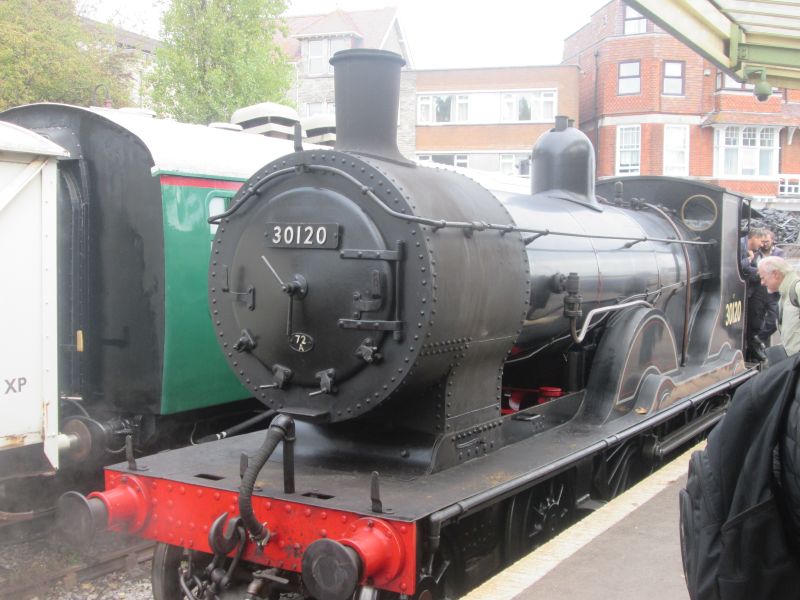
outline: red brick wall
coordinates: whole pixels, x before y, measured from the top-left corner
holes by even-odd
[[[501,90],[547,88],[557,88],[559,92],[563,91],[571,97],[577,88],[577,67],[570,65],[557,65],[555,66],[459,69],[417,71],[417,92],[421,93],[442,91]],[[569,114],[561,108],[563,94],[559,93],[559,114]],[[573,97],[570,102],[574,102],[577,107],[577,98]],[[571,109],[573,105],[568,102],[565,108]]]
[[[758,181],[736,180],[712,179],[710,182],[730,190],[736,192],[746,195],[759,196],[776,196],[778,188],[777,180],[773,181]]]
[[[713,129],[709,127],[701,127],[698,126],[690,128],[690,157],[689,176],[707,177],[712,175],[713,171]]]
[[[623,17],[620,8],[623,4],[618,0],[612,0],[593,14],[589,23],[568,37],[564,42],[563,62],[574,64],[578,62],[578,55],[590,50],[594,44],[607,37],[620,34],[622,30],[622,21]]]
[[[664,125],[660,123],[640,123],[641,133],[641,175],[663,175],[663,163]],[[713,172],[713,130],[707,127],[689,126],[690,145],[689,170],[689,176],[710,177]],[[600,133],[600,150],[598,154],[598,161],[597,172],[598,177],[615,176],[616,160],[616,145],[617,125],[601,127]],[[589,131],[589,137],[594,141],[593,132]]]
[[[750,91],[734,92],[717,92],[717,68],[681,43],[648,23],[648,33],[623,36],[624,3],[620,0],[613,0],[593,14],[590,23],[576,32],[565,41],[564,62],[578,65],[581,71],[579,81],[580,98],[579,111],[582,128],[597,147],[597,176],[612,176],[615,172],[616,125],[606,124],[595,131],[596,119],[625,117],[625,123],[636,124],[641,114],[641,174],[661,175],[663,171],[663,122],[670,122],[672,114],[679,123],[679,115],[703,120],[711,113],[722,111],[753,113],[780,114],[784,123],[787,115],[797,115],[797,122],[800,127],[800,90],[791,90],[774,95],[765,102],[759,102]],[[689,175],[713,180],[714,129],[691,124]],[[663,64],[665,60],[684,61],[684,96],[662,95]],[[618,94],[618,64],[630,60],[640,60],[640,94],[622,96]],[[781,134],[780,173],[800,173],[800,130],[791,145],[787,145],[788,132],[785,128]],[[742,193],[754,195],[774,195],[777,191],[777,181],[720,180],[719,184]]]
[[[765,113],[780,113],[784,104],[783,98],[782,94],[774,94],[767,100],[762,102],[757,100],[751,91],[733,92],[717,92],[715,95],[715,111],[722,111],[752,112]]]
[[[554,124],[518,124],[479,125],[418,126],[416,133],[416,152],[432,151],[477,150],[506,150],[517,149],[529,151],[540,135],[551,128]]]
[[[600,49],[599,112],[604,115],[648,113],[697,114],[703,112],[704,83],[706,78],[704,74],[705,62],[698,56],[679,42],[662,34],[644,34],[610,39]],[[663,62],[668,61],[684,61],[684,96],[662,95]],[[618,75],[619,63],[632,60],[640,60],[640,93],[632,95],[618,95]]]
[[[783,174],[800,174],[800,130],[796,130],[791,145],[788,145],[788,129],[781,132],[780,142],[781,140],[781,151],[779,172]],[[800,121],[797,125],[800,126]]]

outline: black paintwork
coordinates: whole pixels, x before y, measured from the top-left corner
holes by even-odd
[[[741,199],[715,187],[667,178],[636,178],[601,183],[595,196],[592,147],[585,135],[560,120],[534,149],[534,194],[507,198],[504,203],[471,180],[452,171],[420,168],[399,159],[394,141],[400,61],[385,52],[357,51],[336,54],[338,150],[295,152],[264,167],[241,190],[217,234],[209,281],[219,340],[239,378],[270,407],[320,425],[314,444],[358,462],[358,449],[380,453],[381,442],[390,453],[402,439],[413,441],[408,452],[434,472],[497,450],[508,443],[500,417],[501,386],[524,388],[545,386],[585,392],[587,401],[579,413],[586,422],[602,424],[626,415],[637,403],[657,412],[689,393],[681,381],[697,368],[712,376],[705,386],[741,370],[741,322],[726,323],[721,317],[723,304],[743,298],[743,286],[736,278],[734,207]],[[281,225],[335,226],[340,234],[336,247],[298,247],[281,239]],[[649,304],[598,319],[583,343],[570,336],[571,316],[631,300]],[[365,90],[378,80],[387,99],[377,103]],[[504,362],[513,341],[518,352],[510,368]],[[729,374],[713,363],[724,356]],[[698,226],[704,211],[715,218]],[[565,296],[567,273],[573,290]],[[355,425],[324,426],[353,420]]]
[[[35,131],[69,150],[72,157],[62,163],[59,202],[60,221],[59,250],[68,250],[60,254],[59,288],[68,292],[59,299],[61,363],[70,366],[61,370],[59,386],[61,394],[82,396],[89,405],[99,405],[110,412],[158,413],[160,409],[164,334],[164,241],[159,180],[151,176],[152,156],[139,139],[107,119],[88,110],[62,105],[31,105],[8,110],[1,115],[3,119]],[[75,329],[84,331],[84,353],[76,353]]]
[[[519,440],[493,453],[430,475],[402,461],[413,462],[413,447],[408,459],[401,454],[409,445],[392,446],[397,456],[372,455],[370,446],[362,446],[358,460],[339,444],[328,445],[312,432],[310,425],[297,423],[295,466],[296,494],[283,493],[283,466],[279,447],[259,475],[260,488],[253,495],[290,500],[314,506],[371,515],[371,472],[379,471],[381,496],[384,509],[391,509],[390,518],[406,521],[418,521],[458,502],[469,507],[482,496],[490,503],[536,483],[681,414],[714,393],[721,393],[756,373],[747,371],[693,395],[658,413],[643,415],[632,411],[609,424],[596,425],[584,419],[572,398],[562,398],[538,410],[546,424],[538,434],[530,435],[541,427],[539,423],[506,417],[503,422],[504,435]],[[147,467],[144,476],[239,493],[239,460],[242,453],[252,454],[261,444],[265,432],[257,432],[200,446],[188,447],[139,459],[139,467]],[[109,468],[122,473],[130,472],[124,463]],[[389,445],[384,444],[385,453],[390,453]],[[472,509],[482,508],[477,501]]]

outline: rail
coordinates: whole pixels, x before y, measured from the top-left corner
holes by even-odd
[[[149,541],[140,541],[124,548],[104,554],[102,558],[87,565],[76,565],[55,570],[33,579],[27,578],[21,582],[3,586],[0,590],[0,600],[11,600],[17,598],[27,597],[62,581],[67,587],[73,587],[81,583],[99,578],[110,573],[124,569],[131,571],[140,564],[152,560],[155,542]]]

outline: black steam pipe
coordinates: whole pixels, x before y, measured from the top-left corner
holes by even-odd
[[[264,441],[254,457],[249,462],[240,486],[239,505],[240,514],[247,530],[256,541],[261,541],[269,535],[268,529],[255,518],[252,506],[252,493],[259,473],[280,442],[290,442],[284,446],[284,470],[285,488],[287,475],[286,471],[287,454],[291,454],[290,464],[292,468],[291,479],[291,489],[288,493],[292,493],[294,489],[293,472],[293,444],[295,437],[295,427],[293,419],[287,415],[281,414],[274,419],[269,427]]]
[[[672,244],[707,246],[716,246],[716,241],[689,240],[666,238],[638,237],[577,233],[519,227],[513,224],[498,224],[475,221],[469,222],[451,221],[411,215],[395,211],[381,200],[370,187],[363,184],[356,178],[338,168],[320,165],[302,165],[303,172],[326,172],[333,173],[353,183],[360,192],[375,202],[382,211],[391,216],[409,223],[417,223],[430,226],[435,230],[446,228],[456,228],[473,231],[495,230],[504,233],[518,232],[536,234],[534,238],[546,235],[552,235],[581,238],[632,241],[636,243],[647,242],[660,242]],[[280,175],[299,172],[297,168],[288,168],[271,173],[252,187],[248,187],[248,192],[226,212],[208,219],[209,223],[219,223],[221,219],[230,216],[241,208],[248,199],[259,195],[267,182]]]
[[[253,417],[220,432],[214,434],[210,434],[200,438],[196,443],[199,444],[223,439],[235,435],[244,430],[258,423],[271,417],[277,413],[273,410],[268,410],[258,414]]]

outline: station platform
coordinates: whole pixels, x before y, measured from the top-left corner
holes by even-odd
[[[572,527],[469,593],[461,600],[575,600],[642,600],[689,600],[682,567],[679,533],[678,491],[686,485],[686,476],[691,453],[704,447],[703,442],[666,465],[649,477],[588,516]]]

